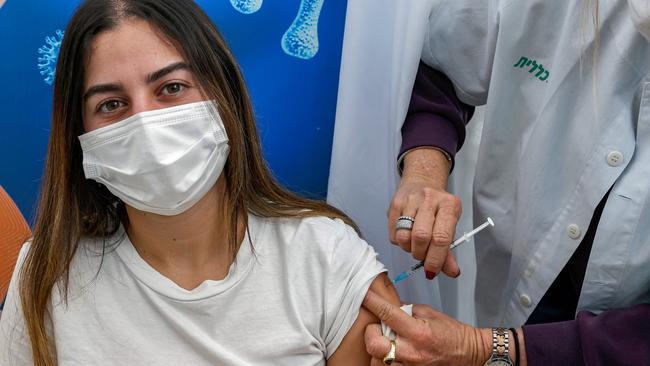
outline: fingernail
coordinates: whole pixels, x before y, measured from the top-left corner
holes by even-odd
[[[425,271],[426,277],[429,280],[433,280],[436,275],[436,273],[435,272]]]
[[[461,274],[460,268],[457,273],[456,278],[458,278]]]

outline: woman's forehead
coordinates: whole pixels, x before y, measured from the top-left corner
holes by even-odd
[[[86,62],[86,85],[95,83],[110,82],[118,75],[128,78],[144,75],[164,67],[173,62],[183,62],[184,59],[179,51],[153,27],[146,21],[138,19],[130,19],[121,22],[115,27],[99,34],[93,39]]]

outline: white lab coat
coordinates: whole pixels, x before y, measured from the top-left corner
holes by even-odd
[[[401,140],[400,129],[406,114],[420,57],[432,4],[431,0],[356,0],[348,1],[336,117],[328,191],[328,201],[343,210],[353,218],[360,227],[366,240],[373,245],[392,276],[411,267],[416,261],[399,247],[389,244],[388,239],[386,211],[399,180],[396,162]],[[475,278],[475,254],[472,240],[455,250],[456,258],[462,269],[462,275],[458,280],[439,275],[435,281],[426,281],[423,271],[396,286],[403,301],[429,305],[467,323],[476,324],[473,298]],[[467,202],[471,202],[471,189],[482,120],[481,113],[477,112],[469,129],[465,147],[456,157],[457,166],[448,188]],[[460,233],[471,230],[471,205],[467,204],[457,228]]]
[[[517,325],[524,323],[580,243],[588,227],[595,208],[607,191],[612,188],[597,229],[577,310],[601,311],[650,301],[650,44],[642,33],[648,30],[631,11],[630,4],[646,8],[644,0],[600,1],[600,36],[596,68],[592,62],[595,42],[590,14],[585,12],[587,1],[569,0],[442,0],[433,4],[422,54],[423,62],[449,75],[461,100],[472,105],[487,104],[474,186],[474,222],[481,222],[490,215],[497,226],[478,235],[476,241],[478,275],[475,292],[478,324],[482,326]]]

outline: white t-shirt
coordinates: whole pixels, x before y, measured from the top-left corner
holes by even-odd
[[[322,365],[333,354],[356,319],[363,299],[373,279],[386,269],[377,260],[375,251],[343,222],[322,217],[301,219],[269,219],[249,215],[249,230],[254,250],[246,237],[226,277],[219,281],[206,281],[193,290],[187,291],[156,271],[141,258],[122,229],[107,242],[108,250],[101,261],[102,242],[98,240],[83,240],[71,266],[68,305],[64,306],[57,290],[53,290],[51,306],[53,332],[59,366],[79,365]],[[0,322],[0,365],[31,365],[31,349],[24,330],[24,322],[19,303],[16,270],[11,284],[6,306]],[[21,265],[28,249],[26,244],[21,252],[17,268]]]

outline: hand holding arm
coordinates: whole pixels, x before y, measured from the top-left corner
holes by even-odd
[[[639,365],[650,359],[650,350],[647,346],[650,339],[650,304],[642,304],[629,308],[608,310],[598,315],[584,311],[579,313],[576,320],[538,325],[530,325],[517,329],[520,366],[537,365],[576,365],[601,366],[613,364]],[[491,328],[472,328],[426,306],[414,305],[412,318],[396,307],[369,292],[364,301],[364,306],[391,327],[398,335],[396,340],[397,360],[411,366],[464,365],[483,365],[491,356],[492,342]],[[367,351],[373,356],[373,365],[381,366],[381,360],[389,350],[390,342],[375,325],[369,325],[365,335]],[[510,332],[510,357],[514,361],[517,356],[512,332]]]
[[[364,301],[364,306],[393,329],[398,335],[396,339],[396,361],[393,365],[403,364],[413,366],[459,365],[483,365],[491,353],[492,341],[490,329],[478,329],[459,322],[424,305],[413,305],[413,318],[401,311],[399,307],[391,304],[375,294],[369,291]],[[383,365],[382,359],[390,349],[390,341],[382,335],[379,325],[369,325],[366,330],[365,338],[367,351],[373,358],[371,365],[376,366]]]

